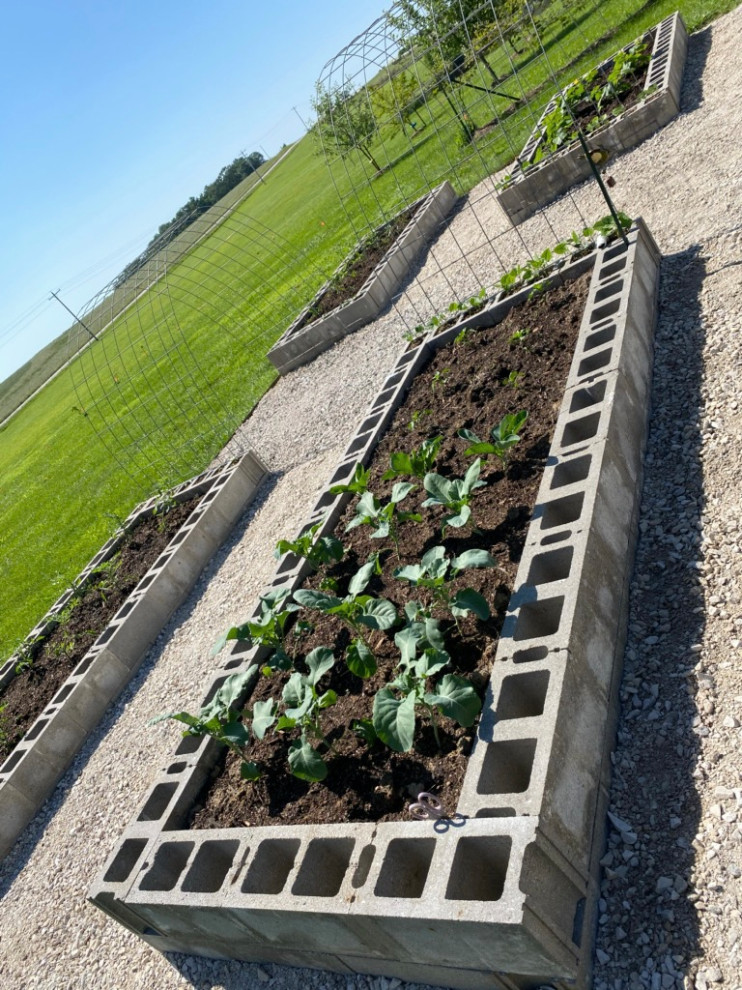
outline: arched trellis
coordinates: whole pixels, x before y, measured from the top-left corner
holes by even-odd
[[[569,193],[555,209],[537,211],[533,220],[515,227],[496,205],[497,185],[510,162],[517,158],[550,99],[572,76],[591,67],[624,22],[610,22],[599,0],[531,3],[526,0],[397,0],[394,6],[326,64],[316,86],[317,134],[348,221],[359,237],[446,180],[465,197],[455,218],[429,253],[427,263],[413,285],[397,301],[397,309],[410,327],[424,322],[446,302],[461,301],[493,283],[493,278],[609,212],[610,206],[599,193],[589,214]]]
[[[87,303],[68,333],[69,352],[78,356],[69,364],[78,404],[77,409],[124,471],[149,487],[162,488],[198,471],[219,451],[276,374],[264,357],[269,346],[294,319],[328,276],[282,236],[239,209],[217,207],[171,227],[122,273]]]

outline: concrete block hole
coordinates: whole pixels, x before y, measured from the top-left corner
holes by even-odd
[[[281,893],[294,864],[301,842],[296,839],[269,839],[261,842],[250,865],[241,889],[244,893],[277,894]]]
[[[585,480],[588,476],[592,459],[592,455],[584,455],[572,460],[566,461],[556,467],[553,476],[550,488],[555,489],[576,484]],[[594,387],[590,387],[592,388],[579,391],[590,393]]]
[[[458,839],[446,892],[446,899],[464,900],[497,901],[502,897],[510,857],[511,839],[507,836],[482,836]]]
[[[515,641],[546,638],[555,634],[559,629],[565,597],[562,595],[523,604],[519,612],[513,637]]]
[[[168,842],[160,846],[156,852],[154,862],[142,879],[140,886],[143,891],[170,891],[175,887],[195,846],[195,842]]]
[[[580,492],[547,503],[544,507],[541,523],[541,529],[546,530],[567,525],[579,519],[582,512],[584,501],[584,493]]]
[[[532,559],[526,583],[533,585],[538,585],[566,579],[569,575],[571,568],[574,551],[573,547],[565,547],[539,554]]]
[[[533,717],[543,714],[550,678],[550,673],[547,669],[508,676],[502,682],[499,699],[496,706],[497,721]]]
[[[292,889],[293,894],[312,896],[333,897],[338,893],[348,868],[352,852],[356,841],[350,838],[335,838],[333,839],[313,839],[308,846]]]
[[[182,890],[186,892],[214,893],[220,889],[228,872],[232,865],[239,846],[239,840],[211,840],[203,843],[200,847],[182,885]]]
[[[492,741],[487,747],[480,776],[477,785],[477,793],[485,795],[523,793],[529,788],[537,741],[536,739]]]
[[[389,843],[374,891],[375,895],[381,897],[416,898],[421,897],[426,883],[436,843],[435,838],[400,839],[394,839]]]
[[[125,839],[116,856],[109,866],[104,876],[105,882],[122,882],[128,879],[139,857],[147,844],[147,839]]]

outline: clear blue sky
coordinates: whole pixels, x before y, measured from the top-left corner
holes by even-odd
[[[4,5],[0,47],[0,185],[3,201],[0,247],[0,381],[70,324],[57,302],[48,302],[49,290],[58,290],[73,309],[80,308],[144,247],[154,232],[240,153],[261,150],[269,156],[304,132],[293,107],[306,119],[315,82],[326,62],[377,18],[392,0],[323,0],[312,4],[295,0],[177,0],[28,0]]]

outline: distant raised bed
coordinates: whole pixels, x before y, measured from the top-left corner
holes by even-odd
[[[377,317],[384,307],[388,305],[439,225],[449,213],[456,199],[456,194],[449,182],[445,182],[374,232],[371,237],[358,245],[268,353],[268,358],[282,375],[310,361],[349,333],[359,329]],[[328,296],[336,293],[345,276],[357,263],[371,240],[382,238],[407,213],[411,218],[356,293],[327,312],[324,307]]]
[[[653,37],[651,56],[632,99],[621,100],[615,109],[628,104],[627,109],[618,116],[597,113],[593,102],[587,118],[579,123],[588,132],[587,144],[602,160],[633,148],[671,120],[679,111],[682,80],[687,50],[687,32],[681,16],[677,11],[642,37]],[[591,174],[591,168],[579,142],[571,138],[552,151],[557,141],[550,140],[549,127],[561,103],[561,96],[555,96],[547,106],[517,160],[513,171],[501,180],[497,194],[500,205],[514,225],[519,223]],[[594,74],[597,84],[604,86],[618,58],[628,53],[633,46],[628,46],[597,67]],[[575,116],[580,117],[579,109],[573,109]]]
[[[192,588],[201,571],[253,497],[266,469],[251,451],[238,462],[225,468],[212,469],[172,490],[165,500],[151,499],[137,506],[114,536],[101,549],[30,634],[18,652],[0,668],[0,758],[6,757],[0,768],[0,859],[10,851],[17,837],[41,807],[104,712],[135,673],[161,629]],[[160,549],[151,565],[138,569],[137,556],[147,553],[147,543]],[[100,622],[96,613],[105,607],[115,600],[114,614]],[[182,523],[170,527],[168,536],[157,531],[169,523],[169,515]],[[119,552],[124,553],[114,575],[111,563]],[[77,612],[86,612],[82,621],[76,621]],[[184,504],[189,502],[196,506],[189,513]],[[157,510],[172,507],[172,514]]]

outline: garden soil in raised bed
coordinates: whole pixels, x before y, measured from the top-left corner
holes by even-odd
[[[370,539],[368,526],[344,531],[354,514],[355,498],[350,502],[335,531],[347,548],[342,561],[326,572],[339,580],[339,596],[346,592],[348,580],[373,552],[384,549],[382,575],[373,578],[366,592],[392,600],[400,612],[410,598],[426,601],[426,593],[393,578],[392,572],[401,565],[417,562],[429,548],[444,543],[450,557],[472,548],[484,548],[498,561],[498,568],[469,570],[459,576],[454,587],[471,587],[480,592],[490,604],[491,618],[484,623],[470,616],[460,621],[461,631],[440,615],[452,664],[445,670],[469,678],[483,697],[561,401],[586,300],[590,273],[516,307],[497,326],[467,332],[462,340],[439,350],[416,379],[372,458],[369,488],[385,502],[395,481],[382,481],[392,451],[417,449],[425,438],[444,435],[435,470],[448,477],[462,477],[473,459],[463,456],[468,443],[455,435],[464,426],[484,439],[505,414],[526,408],[529,417],[505,473],[495,457],[482,462],[482,478],[488,482],[472,499],[473,518],[481,532],[449,527],[441,540],[441,509],[418,509],[427,496],[420,483],[400,506],[405,511],[421,511],[424,522],[401,527],[399,560],[389,540]],[[435,793],[452,814],[456,806],[476,727],[463,729],[447,718],[440,717],[441,752],[437,751],[431,726],[419,718],[414,751],[400,754],[379,743],[369,750],[349,727],[354,718],[370,718],[374,693],[393,677],[399,655],[392,630],[369,635],[379,671],[365,682],[349,672],[341,658],[322,682],[318,690],[335,689],[339,703],[323,712],[323,728],[336,753],[320,749],[330,768],[323,783],[307,783],[289,775],[286,747],[298,733],[272,734],[251,745],[250,756],[264,771],[260,780],[251,784],[240,778],[238,757],[226,753],[216,765],[191,814],[190,827],[205,828],[397,820],[408,817],[407,806],[422,790]],[[304,656],[317,646],[329,646],[339,658],[352,637],[336,618],[305,609],[299,616],[312,624],[312,631],[287,639],[299,670]],[[248,703],[279,697],[288,674],[261,678]],[[523,373],[516,388],[502,383],[513,370]],[[513,333],[528,330],[523,341],[512,342]],[[320,578],[316,574],[305,586],[318,586]]]
[[[73,598],[74,605],[54,631],[34,648],[31,666],[17,673],[0,694],[0,762],[5,760],[48,704],[140,581],[193,511],[200,499],[192,499],[174,506],[165,514],[144,517],[126,537],[112,564],[104,566],[77,599]]]
[[[417,210],[410,207],[393,219],[369,244],[364,246],[354,255],[342,277],[337,284],[331,283],[316,305],[311,307],[302,327],[330,312],[355,296],[365,283],[391,246],[412,220]]]

